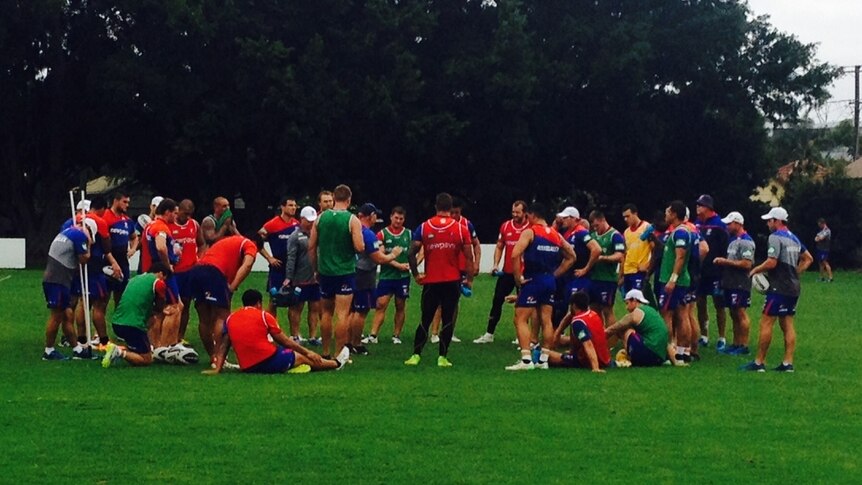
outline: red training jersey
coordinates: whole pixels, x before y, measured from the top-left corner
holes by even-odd
[[[240,368],[244,370],[257,364],[274,355],[276,351],[276,345],[269,341],[268,336],[282,333],[275,317],[267,312],[253,307],[245,307],[234,312],[226,319],[224,331],[228,333],[232,346],[237,357]]]
[[[461,276],[459,260],[463,255],[463,246],[471,244],[472,240],[466,225],[450,217],[442,216],[434,216],[423,223],[414,231],[413,240],[422,242],[424,250],[425,278],[423,283],[435,283],[461,281]]]
[[[142,246],[146,246],[147,250],[142,252],[141,257],[141,269],[142,273],[147,273],[153,263],[160,260],[160,256],[157,252],[155,242],[157,238],[163,235],[165,239],[169,260],[163,262],[167,264],[172,264],[177,261],[171,261],[174,249],[173,249],[171,233],[167,223],[164,220],[157,218],[147,225],[144,231],[144,240]]]
[[[233,235],[222,239],[213,244],[207,251],[199,261],[198,264],[207,264],[216,267],[225,277],[228,284],[233,282],[245,256],[247,255],[255,258],[258,252],[257,248],[254,242],[240,235]]]
[[[512,260],[511,256],[514,248],[520,238],[521,234],[530,224],[525,220],[520,226],[515,224],[514,220],[508,220],[501,225],[498,237],[498,241],[504,243],[504,259],[503,272],[509,274],[513,274]]]
[[[197,255],[198,249],[197,239],[200,228],[199,224],[196,220],[189,218],[185,224],[174,223],[168,224],[173,239],[183,247],[177,263],[174,268],[174,272],[181,272],[186,271],[196,264],[198,259]]]
[[[610,351],[607,342],[602,317],[598,313],[593,310],[588,311],[575,315],[572,320],[572,333],[571,337],[572,349],[581,365],[587,368],[591,367],[582,343],[586,339],[591,340],[595,349],[599,366],[603,368],[610,365]],[[574,331],[574,324],[581,321],[587,328],[589,335],[582,331],[577,334]]]

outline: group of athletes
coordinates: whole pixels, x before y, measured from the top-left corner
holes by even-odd
[[[102,353],[102,365],[108,367],[121,360],[140,367],[158,361],[183,365],[198,356],[185,339],[192,302],[198,315],[200,338],[214,373],[233,366],[244,372],[270,373],[341,369],[353,355],[368,355],[367,344],[378,344],[387,309],[394,298],[393,344],[400,344],[412,278],[422,287],[420,319],[406,365],[418,365],[427,341],[439,344],[438,367],[452,367],[449,357],[461,295],[470,296],[482,249],[473,224],[462,215],[463,202],[443,192],[435,198],[436,214],[411,231],[405,227],[406,211],[401,207],[392,208],[386,228],[373,231],[383,213],[370,202],[351,212],[352,192],[345,184],[319,194],[317,207],[299,207],[294,197],[283,198],[279,213],[252,234],[240,235],[226,198],[215,198],[212,214],[197,223],[193,201],[154,197],[149,212],[133,221],[128,215],[129,195],[120,191],[104,208],[83,199],[50,246],[42,287],[50,313],[46,327],[44,360],[67,360],[55,345],[60,328],[72,349],[72,359],[95,359],[94,348]],[[768,273],[769,279],[756,357],[743,369],[763,372],[774,323],[778,318],[785,337],[785,356],[776,371],[792,371],[795,340],[793,318],[800,289],[798,276],[814,259],[787,227],[788,213],[779,207],[762,216],[771,231],[766,262],[754,266],[754,244],[738,211],[719,217],[709,194],[696,200],[693,221],[684,202],[674,200],[652,224],[641,219],[634,204],[624,205],[622,212],[627,228],[620,234],[597,209],[584,219],[574,206],[552,214],[540,203],[513,202],[510,219],[501,224],[493,258],[494,292],[485,333],[472,342],[492,344],[505,302],[515,303],[514,321],[520,357],[507,371],[581,366],[600,373],[610,366],[686,365],[699,359],[699,349],[708,346],[707,298],[712,298],[718,325],[717,351],[733,355],[750,355],[748,311],[753,274]],[[251,289],[241,294],[242,308],[231,313],[231,299],[260,255],[270,264],[265,293]],[[81,282],[86,283],[96,340],[87,341]],[[111,295],[116,306],[111,326],[122,347],[109,339],[105,314]],[[612,309],[618,291],[623,295],[627,312],[618,321]],[[287,307],[289,335],[281,330],[276,318],[278,306]],[[140,250],[140,265],[134,277],[128,260]],[[300,337],[300,318],[305,310],[308,326],[307,339]],[[726,309],[732,320],[733,342],[727,344]],[[363,336],[370,310],[375,310],[369,334]],[[238,363],[226,361],[231,347]],[[610,354],[613,347],[621,347],[614,360]]]

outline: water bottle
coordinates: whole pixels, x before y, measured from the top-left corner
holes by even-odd
[[[471,288],[466,285],[462,284],[460,288],[460,290],[463,296],[468,298],[472,296],[473,293]]]
[[[279,290],[279,289],[275,287],[271,287],[268,291],[270,295],[271,296],[275,297],[278,294]]]
[[[503,272],[495,268],[495,269],[492,270],[491,275],[495,277],[499,277],[503,275]]]

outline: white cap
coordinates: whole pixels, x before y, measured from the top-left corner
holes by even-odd
[[[557,214],[557,217],[571,217],[575,219],[580,219],[580,215],[578,210],[574,206],[569,206],[564,208],[561,212]]]
[[[737,211],[730,212],[725,218],[721,219],[726,224],[733,222],[735,222],[740,224],[744,224],[744,217]]]
[[[649,302],[644,296],[641,290],[636,289],[632,289],[625,294],[624,300],[636,300],[641,303],[648,304]]]
[[[90,200],[85,199],[79,201],[76,206],[77,211],[78,210],[82,210],[86,212],[90,211],[91,204]]]
[[[83,220],[84,225],[88,230],[91,237],[91,239],[95,236],[98,230],[97,224],[96,224],[95,220],[92,219],[88,217]]]
[[[762,219],[765,220],[775,219],[783,221],[787,221],[789,216],[787,211],[781,207],[774,207],[766,214],[761,216]]]
[[[156,207],[165,199],[161,196],[156,196],[152,198],[150,206],[151,205],[152,206],[156,206]]]
[[[300,217],[310,222],[314,221],[318,218],[317,212],[312,206],[306,206],[301,209],[300,213]]]

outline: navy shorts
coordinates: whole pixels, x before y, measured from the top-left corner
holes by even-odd
[[[286,275],[286,271],[283,264],[282,266],[277,268],[269,267],[269,271],[267,281],[267,289],[275,288],[277,289],[281,288],[285,279]]]
[[[308,284],[310,285],[296,286],[295,289],[300,289],[300,291],[297,297],[297,303],[308,302],[318,302],[321,298],[320,286],[317,284]]]
[[[353,295],[355,284],[355,274],[349,274],[347,275],[333,276],[319,275],[321,297],[325,299],[330,299],[335,298],[336,295]]]
[[[644,344],[641,335],[636,332],[629,335],[626,345],[626,351],[633,366],[643,367],[660,366],[663,364],[665,359],[662,358]]]
[[[566,352],[561,355],[562,364],[561,365],[562,367],[571,368],[580,368],[585,367],[580,361],[577,355],[570,352]],[[586,367],[590,367],[588,363]]]
[[[555,300],[554,296],[556,288],[556,284],[553,275],[542,274],[530,277],[528,282],[521,287],[517,298],[516,307],[534,307],[542,305],[553,305]]]
[[[172,304],[179,303],[181,298],[181,294],[176,277],[173,274],[169,277],[165,281],[167,288],[166,300],[167,304]]]
[[[828,262],[829,260],[829,250],[818,250],[817,253],[817,261],[822,263],[823,262]]]
[[[569,297],[575,293],[580,291],[581,292],[589,293],[591,286],[591,282],[590,278],[586,277],[579,278],[575,278],[568,282],[567,287],[567,296]]]
[[[97,272],[88,270],[88,279],[89,297],[91,301],[103,299],[107,297],[108,293],[106,277],[101,271]],[[82,296],[80,278],[77,274],[73,279],[71,291],[71,294],[75,296]]]
[[[124,266],[124,264],[118,261],[123,275],[123,281],[118,281],[113,278],[106,278],[106,282],[108,291],[111,292],[121,293],[124,292],[130,278],[130,269],[127,261]]]
[[[612,307],[614,303],[616,294],[618,287],[615,282],[599,281],[593,280],[589,292],[590,300],[591,304],[594,304],[608,307]]]
[[[724,290],[723,295],[723,306],[729,308],[735,309],[740,308],[746,308],[750,307],[751,301],[751,295],[750,291],[740,290]]]
[[[361,290],[355,290],[352,301],[352,311],[360,313],[366,313],[376,307],[375,293],[375,289],[363,289]]]
[[[643,286],[646,281],[647,275],[643,272],[638,272],[636,273],[628,274],[624,275],[623,284],[623,288],[625,294],[633,289],[643,290]]]
[[[128,349],[135,353],[142,354],[147,354],[152,351],[150,342],[147,333],[141,329],[125,325],[114,323],[112,327],[116,336],[124,340]]]
[[[177,272],[173,273],[173,278],[180,295],[181,299],[191,299],[190,276],[191,270],[185,270],[187,271]]]
[[[681,305],[687,304],[687,297],[689,293],[689,289],[685,287],[676,286],[670,296],[666,292],[666,288],[664,285],[660,285],[658,289],[658,300],[659,308],[663,311],[675,310]]]
[[[48,309],[55,309],[64,310],[71,307],[71,295],[70,288],[58,283],[42,282],[43,291]]]
[[[710,296],[714,298],[721,298],[723,295],[723,291],[721,288],[721,281],[720,277],[713,278],[701,277],[697,289],[697,296],[700,297]]]
[[[763,314],[767,316],[776,316],[780,317],[785,316],[791,316],[795,315],[798,298],[790,296],[768,293],[764,305]]]
[[[295,353],[291,350],[277,346],[274,354],[266,359],[248,368],[242,370],[243,372],[248,373],[275,374],[284,373],[292,368],[295,363]]]
[[[216,267],[205,264],[201,264],[195,266],[188,271],[188,292],[185,296],[188,298],[193,298],[196,302],[209,304],[216,307],[230,309],[231,296],[225,276]]]
[[[378,281],[376,292],[376,297],[379,298],[383,296],[393,295],[397,298],[401,299],[405,299],[409,297],[409,293],[411,281],[409,277],[400,279],[382,280]]]

